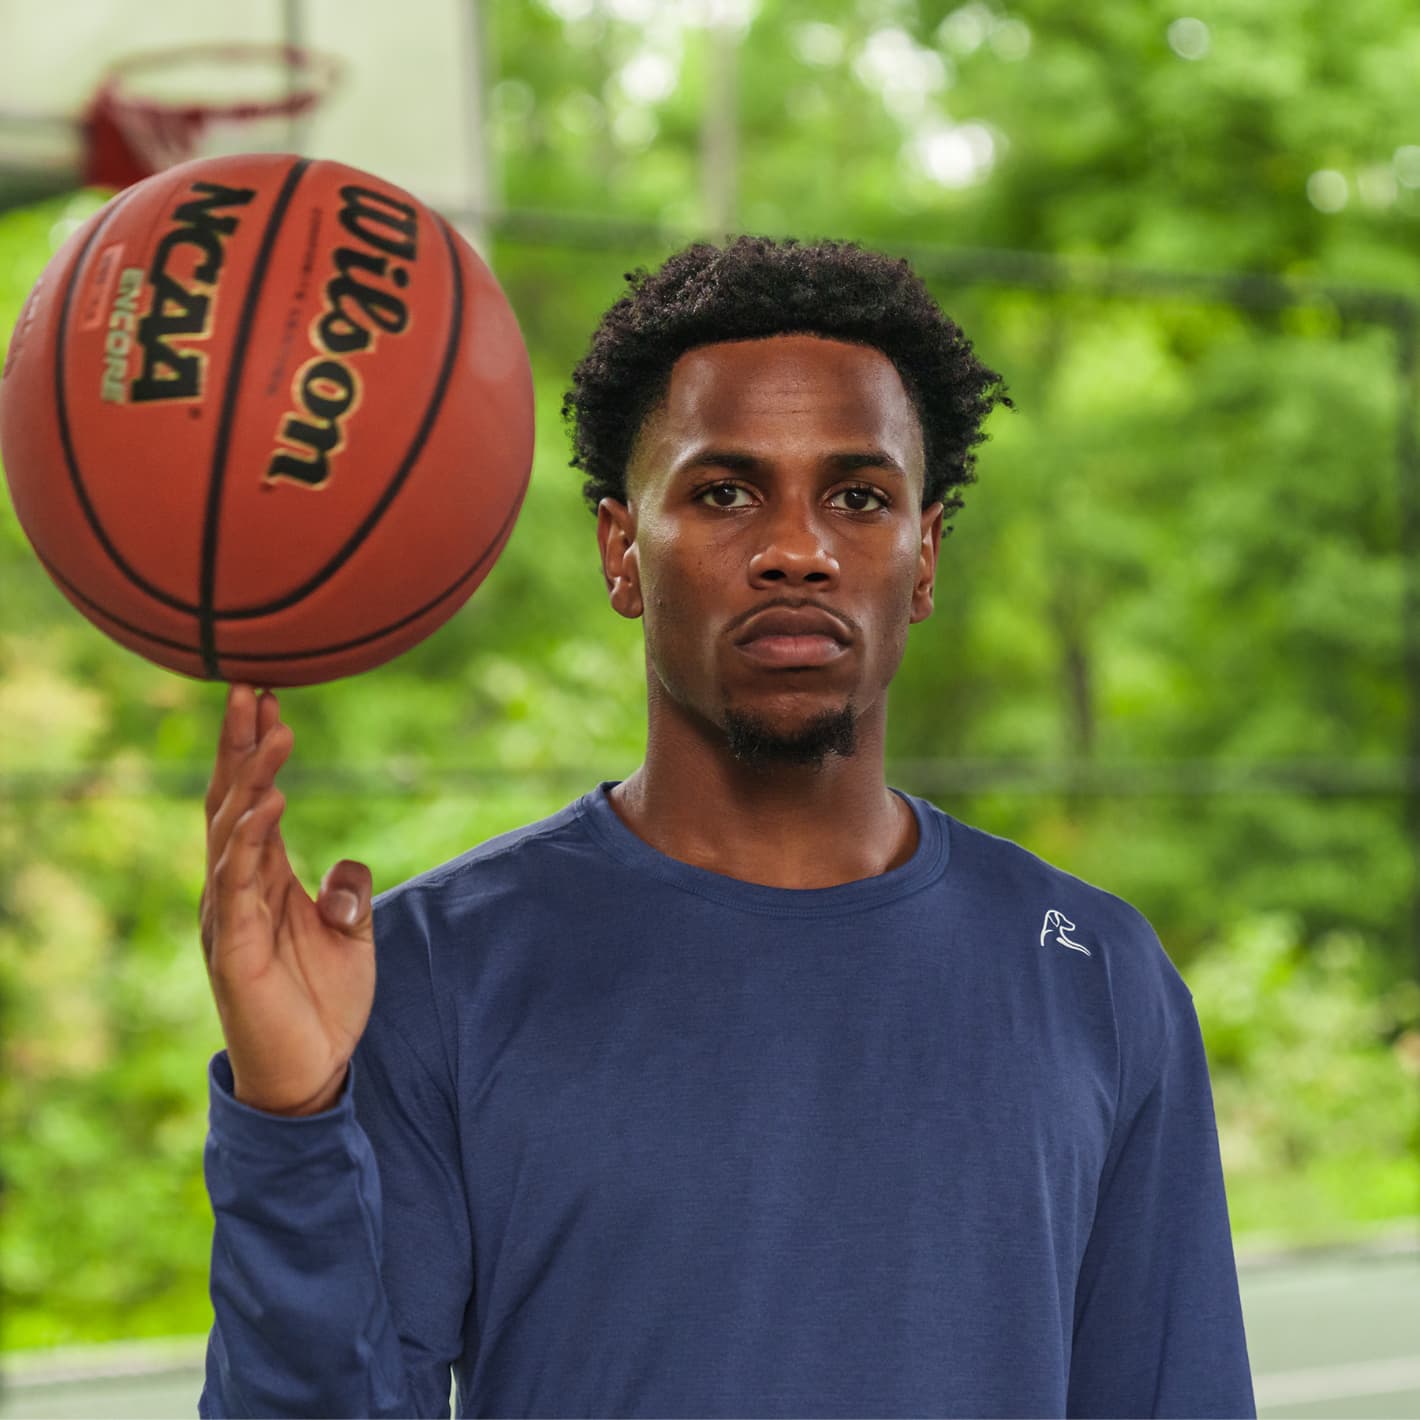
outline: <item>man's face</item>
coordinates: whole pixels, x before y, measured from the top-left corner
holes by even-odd
[[[826,752],[852,753],[857,720],[881,700],[904,654],[908,625],[929,615],[943,507],[921,508],[924,469],[920,422],[893,364],[876,349],[805,334],[700,346],[675,362],[664,402],[647,417],[632,452],[626,507],[608,498],[600,505],[598,533],[612,603],[623,616],[643,616],[652,701],[660,689],[689,721],[727,736],[739,758],[820,762]]]

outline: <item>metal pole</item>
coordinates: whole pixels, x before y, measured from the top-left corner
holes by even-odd
[[[707,233],[714,241],[724,239],[737,225],[738,193],[738,60],[739,28],[725,11],[724,0],[717,0],[705,29],[707,65],[705,109],[702,120],[701,140],[703,209]]]
[[[1402,584],[1402,649],[1403,673],[1408,692],[1408,736],[1403,818],[1413,862],[1409,931],[1412,965],[1420,983],[1420,433],[1416,433],[1420,409],[1420,317],[1412,310],[1396,322],[1396,374],[1398,391],[1396,460],[1398,484],[1399,538]]]
[[[285,52],[287,96],[292,97],[301,86],[301,71],[296,57],[305,47],[306,26],[303,0],[282,0],[281,7],[282,42]],[[308,146],[308,115],[292,113],[287,119],[287,145],[292,153],[304,154]]]
[[[488,131],[486,96],[489,85],[489,49],[484,5],[481,0],[462,0],[458,7],[463,30],[462,41],[465,109],[467,202],[465,211],[458,222],[461,231],[487,261],[490,256],[490,245],[496,214],[494,159]]]

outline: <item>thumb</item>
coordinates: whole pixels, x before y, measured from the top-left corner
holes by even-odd
[[[372,881],[370,871],[365,864],[349,860],[340,860],[329,869],[322,880],[317,898],[317,910],[328,925],[348,935],[366,938],[372,938]]]

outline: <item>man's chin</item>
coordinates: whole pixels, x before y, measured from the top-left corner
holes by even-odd
[[[725,711],[723,724],[729,749],[735,760],[750,767],[767,768],[790,765],[820,767],[829,754],[851,757],[857,748],[856,718],[849,703],[789,726],[777,724],[757,716],[733,709]]]

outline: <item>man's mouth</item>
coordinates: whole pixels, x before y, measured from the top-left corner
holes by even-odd
[[[783,634],[767,634],[739,643],[737,648],[748,658],[760,664],[776,668],[821,666],[835,660],[848,651],[846,645],[830,636],[822,634],[789,635]]]
[[[842,618],[822,607],[806,604],[785,606],[781,604],[767,606],[747,619],[735,642],[736,648],[749,659],[770,668],[802,668],[822,666],[836,660],[847,651],[853,637]]]

